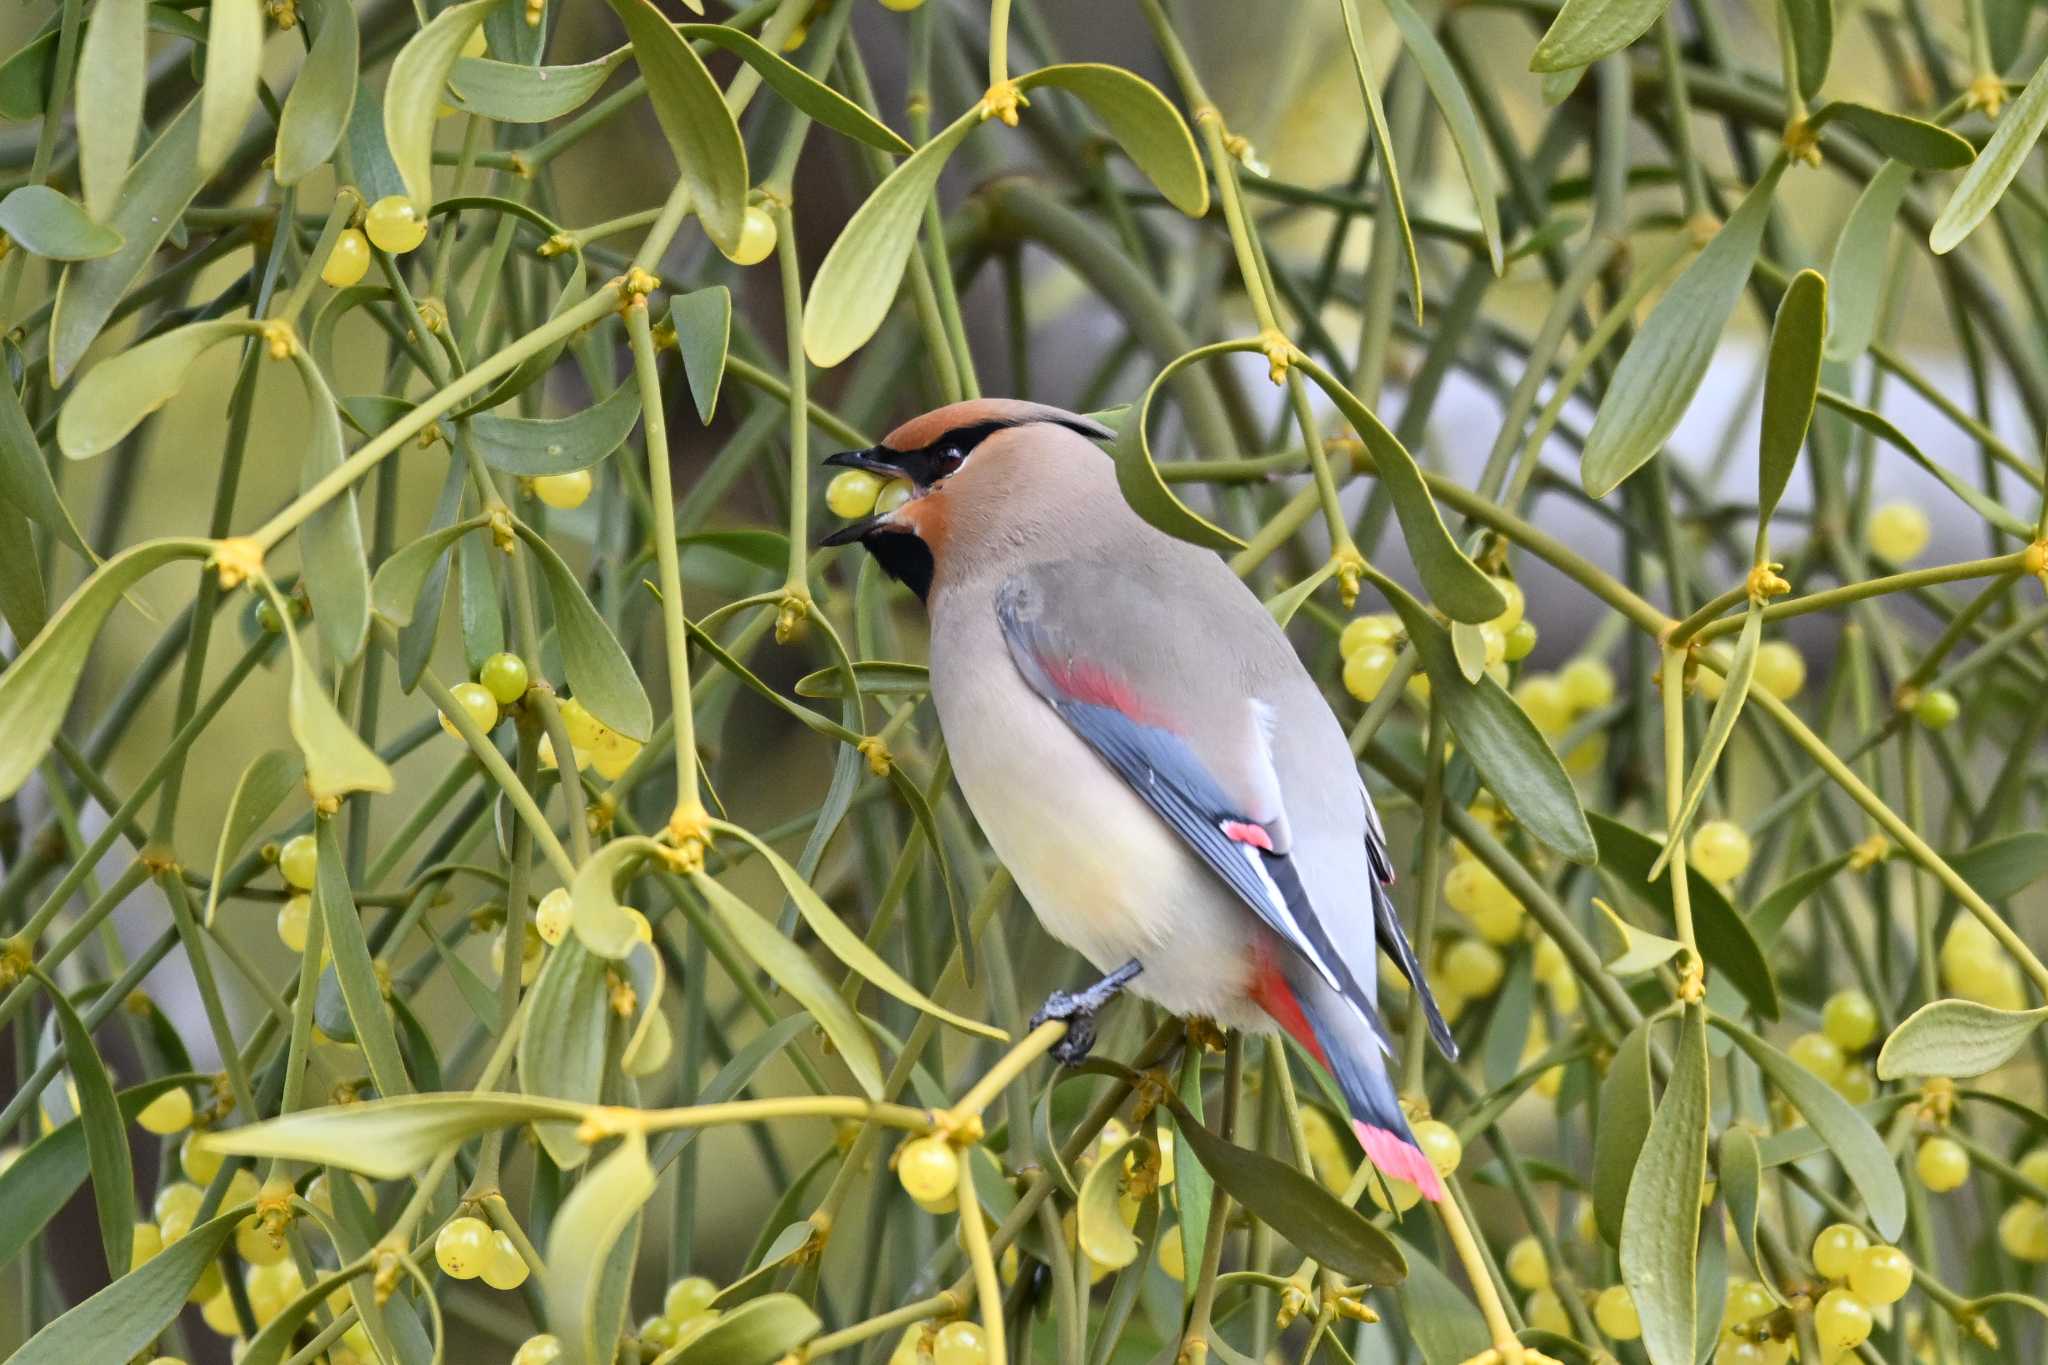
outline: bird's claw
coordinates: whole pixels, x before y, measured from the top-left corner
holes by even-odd
[[[1560,1361],[1512,1338],[1509,1338],[1466,1360],[1462,1365],[1563,1365]]]
[[[1067,1034],[1050,1048],[1050,1055],[1061,1065],[1074,1066],[1084,1059],[1092,1049],[1096,1035],[1094,1019],[1096,1005],[1084,995],[1056,989],[1029,1021],[1031,1030],[1050,1020],[1062,1020],[1068,1024]]]

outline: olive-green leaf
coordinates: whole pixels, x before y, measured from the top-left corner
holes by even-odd
[[[62,1210],[89,1174],[90,1158],[84,1119],[75,1116],[41,1136],[0,1173],[0,1267],[9,1263]],[[120,1092],[118,1102],[123,1123],[131,1121],[145,1106],[170,1089],[189,1086],[202,1079],[188,1072],[158,1077]]]
[[[1762,1165],[1757,1138],[1749,1128],[1737,1125],[1724,1130],[1717,1143],[1715,1165],[1720,1192],[1725,1199],[1741,1245],[1751,1264],[1759,1264],[1756,1235],[1758,1209],[1761,1196]],[[1766,1277],[1766,1288],[1776,1294]]]
[[[1798,272],[1782,297],[1771,334],[1763,398],[1759,454],[1759,522],[1769,522],[1794,469],[1813,414],[1827,326],[1828,287],[1820,273],[1809,269]]]
[[[2033,72],[2018,98],[2004,110],[1989,141],[1966,172],[1930,229],[1929,244],[1934,254],[1946,254],[1965,239],[1993,209],[2022,166],[2048,122],[2048,60]]]
[[[1997,527],[2023,539],[2031,539],[2033,532],[2031,526],[1955,473],[1945,462],[1937,462],[1924,453],[1915,442],[1886,417],[1833,390],[1822,388],[1817,393],[1817,402],[1833,410],[1894,448],[1939,480],[1981,517]]]
[[[370,609],[370,574],[355,491],[351,486],[331,498],[308,519],[298,536],[304,564],[304,585],[314,606],[314,621],[331,659],[342,664],[358,657],[367,637]],[[345,454],[341,418],[335,399],[319,370],[302,346],[291,352],[308,404],[310,429],[300,464],[300,490],[304,493],[342,464]]]
[[[624,958],[638,936],[638,926],[633,917],[626,914],[614,895],[614,883],[627,864],[664,856],[665,849],[653,839],[636,836],[610,841],[584,862],[571,886],[572,908],[571,928],[587,950],[609,961]]]
[[[157,568],[179,559],[203,558],[212,552],[211,541],[195,539],[158,539],[134,545],[97,569],[0,675],[0,758],[0,800],[18,792],[49,749],[69,706],[93,644],[112,608],[135,583]]]
[[[1489,1337],[1484,1319],[1472,1302],[1440,1267],[1426,1254],[1395,1233],[1388,1234],[1410,1268],[1410,1275],[1395,1291],[1405,1324],[1425,1365],[1461,1365],[1488,1350]]]
[[[632,1130],[578,1182],[556,1215],[548,1237],[542,1286],[549,1324],[565,1347],[564,1365],[603,1365],[613,1359],[618,1323],[601,1310],[603,1272],[623,1239],[637,1244],[640,1213],[656,1187],[656,1175],[648,1159],[644,1135]]]
[[[29,639],[40,633],[48,619],[48,605],[39,552],[30,522],[7,496],[0,494],[0,616],[14,633],[16,639]]]
[[[1392,215],[1401,237],[1408,270],[1415,318],[1419,324],[1423,319],[1423,280],[1392,136],[1368,54],[1362,17],[1357,10],[1358,0],[1338,0],[1356,78],[1366,104],[1374,154],[1378,158],[1382,181],[1389,195]]]
[[[184,1307],[191,1290],[246,1215],[246,1204],[191,1229],[135,1271],[125,1274],[48,1324],[9,1358],[9,1365],[78,1365],[82,1362],[124,1361],[139,1355],[168,1327]]]
[[[130,169],[148,85],[146,65],[147,0],[100,0],[92,6],[81,46],[75,103],[80,178],[86,211],[97,221],[109,222]]]
[[[380,1094],[388,1099],[410,1093],[414,1090],[405,1068],[381,982],[349,884],[345,856],[331,819],[320,819],[316,827],[318,856],[314,886],[311,893],[313,911],[321,917],[334,970],[352,1027],[354,1040],[361,1050]]]
[[[690,879],[744,955],[751,959],[819,1023],[864,1093],[873,1098],[882,1094],[882,1075],[873,1042],[862,1022],[807,955],[741,899],[709,875],[698,871]]]
[[[1784,161],[1781,156],[1749,192],[1708,244],[1665,293],[1620,360],[1586,441],[1582,456],[1582,484],[1591,496],[1604,497],[1656,454],[1675,429],[1703,379],[1715,349],[1754,264]]]
[[[339,712],[311,661],[304,654],[287,604],[273,592],[273,602],[283,619],[293,670],[287,696],[288,724],[306,762],[306,787],[316,803],[358,791],[390,792],[395,781],[388,767]]]
[[[1767,952],[1771,949],[1789,916],[1806,898],[1850,863],[1855,854],[1845,853],[1823,863],[1804,869],[1778,885],[1753,907],[1747,921],[1759,943]]]
[[[1933,123],[1854,102],[1836,100],[1815,114],[1811,121],[1816,128],[1830,121],[1845,124],[1883,154],[1919,170],[1947,170],[1969,166],[1976,156],[1975,147],[1960,135]]]
[[[288,187],[331,159],[347,131],[356,100],[360,40],[355,12],[348,0],[320,0],[315,6],[300,5],[301,22],[310,22],[314,33],[311,47],[282,105],[275,150],[275,178]]]
[[[427,580],[454,542],[484,524],[479,516],[431,531],[393,553],[380,565],[372,581],[371,598],[375,612],[396,626],[404,627],[411,624]]]
[[[1429,677],[1433,702],[1443,708],[1461,751],[1469,757],[1486,785],[1534,838],[1572,861],[1591,865],[1602,856],[1574,787],[1554,751],[1519,705],[1488,675],[1469,683],[1460,671],[1448,631],[1401,585],[1369,568],[1369,575],[1398,615]]]
[[[1773,970],[1748,925],[1715,886],[1697,875],[1688,878],[1689,898],[1700,951],[1709,967],[1729,977],[1748,1003],[1764,1018],[1776,1019],[1781,1011]],[[1663,851],[1663,845],[1636,830],[1597,812],[1587,816],[1598,845],[1600,864],[1619,884],[1657,909],[1668,919],[1674,917],[1669,877],[1654,878],[1649,874]]]
[[[459,57],[450,78],[451,96],[448,102],[463,110],[503,123],[542,123],[573,113],[599,91],[632,51],[622,47],[588,62],[574,65],[540,66],[475,57]]]
[[[204,180],[197,169],[198,103],[195,99],[170,121],[131,170],[112,209],[102,220],[123,238],[122,248],[109,256],[69,264],[61,277],[50,323],[49,350],[52,381],[62,386],[183,214]]]
[[[1650,1023],[1639,1024],[1622,1042],[1600,1087],[1600,1121],[1595,1130],[1592,1172],[1592,1193],[1596,1223],[1601,1236],[1611,1247],[1620,1245],[1628,1191],[1651,1124],[1655,1104],[1650,1061]]]
[[[1592,903],[1602,911],[1622,942],[1622,953],[1604,964],[1609,972],[1623,978],[1641,974],[1655,969],[1683,950],[1683,943],[1640,928],[1630,923],[1604,902],[1596,897]]]
[[[1706,1175],[1710,1112],[1709,1062],[1703,1005],[1686,1006],[1667,1087],[1657,1105],[1628,1189],[1619,1244],[1621,1275],[1640,1315],[1643,1346],[1654,1365],[1689,1365],[1693,1361],[1698,1311],[1697,1263],[1702,1189]]]
[[[1381,1285],[1397,1285],[1407,1277],[1408,1266],[1400,1250],[1386,1234],[1296,1168],[1259,1152],[1239,1147],[1209,1131],[1177,1096],[1164,1096],[1175,1115],[1179,1131],[1208,1175],[1253,1215],[1301,1251],[1347,1279]]]
[[[1999,1068],[2015,1054],[2048,1015],[2048,1008],[2008,1011],[1964,999],[1942,999],[1920,1007],[1894,1030],[1880,1051],[1875,1070],[1881,1080],[1930,1077],[1974,1078]]]
[[[94,221],[80,204],[47,185],[29,184],[13,189],[0,204],[0,230],[32,255],[63,261],[94,259],[110,255],[121,248],[124,240],[116,230]]]
[[[418,1173],[446,1149],[484,1133],[510,1126],[548,1121],[575,1123],[582,1117],[586,1106],[535,1097],[496,1092],[463,1092],[382,1098],[300,1111],[240,1127],[209,1132],[202,1140],[205,1149],[222,1154],[267,1157],[335,1166],[380,1179],[401,1179]]]
[[[1800,98],[1809,102],[1816,97],[1829,69],[1834,41],[1834,19],[1832,0],[1782,0],[1793,50],[1795,78]]]
[[[1196,219],[1207,213],[1210,199],[1207,177],[1191,132],[1171,102],[1152,84],[1127,69],[1099,63],[1075,63],[1043,67],[1017,79],[1018,88],[1026,92],[1047,86],[1068,91],[1084,101],[1108,129],[1128,157],[1177,209]]]
[[[472,0],[445,8],[408,40],[392,63],[384,91],[383,122],[384,139],[407,194],[422,213],[433,203],[432,158],[438,110],[445,100],[448,77],[464,44],[499,0]]]
[[[1837,291],[1830,300],[1826,358],[1845,364],[1859,358],[1873,337],[1882,290],[1852,286],[1880,278],[1894,221],[1912,177],[1912,169],[1902,162],[1890,159],[1873,175],[1858,196],[1838,236],[1827,271],[1828,279],[1853,285]]]
[[[570,687],[577,699],[602,723],[626,737],[644,742],[652,732],[652,708],[628,657],[589,599],[575,575],[547,541],[523,523],[514,523],[517,532],[534,553],[551,599],[559,647]]]
[[[261,0],[210,0],[201,103],[198,161],[201,176],[210,176],[225,163],[256,105],[267,24]]]
[[[1333,557],[1308,577],[1267,599],[1265,605],[1276,624],[1284,628],[1289,625],[1302,606],[1334,575],[1339,567],[1339,562]]]
[[[1447,530],[1414,458],[1362,400],[1315,361],[1305,359],[1295,362],[1325,393],[1362,441],[1377,478],[1387,490],[1421,581],[1435,603],[1455,621],[1478,624],[1497,618],[1508,606],[1498,586],[1462,551]]]
[[[1076,1244],[1092,1263],[1118,1270],[1136,1260],[1141,1248],[1131,1228],[1126,1226],[1120,1209],[1127,1184],[1126,1160],[1152,1160],[1153,1142],[1143,1135],[1135,1135],[1099,1154],[1083,1182],[1075,1210]]]
[[[659,122],[675,157],[680,180],[688,187],[696,213],[712,242],[728,254],[738,247],[749,183],[747,154],[733,115],[720,89],[693,48],[649,0],[609,0],[623,20]]]
[[[2017,893],[2048,873],[2048,832],[2026,831],[1986,841],[1951,855],[1947,860],[1952,868],[1988,900],[2000,900]]]
[[[1653,883],[1664,873],[1673,850],[1683,846],[1691,823],[1747,699],[1753,682],[1763,623],[1762,602],[1750,602],[1722,690],[1715,703],[1692,768],[1687,777],[1675,818],[1669,822],[1668,836],[1646,879]]]
[[[1584,67],[1631,44],[1649,30],[1666,9],[1668,0],[1567,0],[1534,49],[1529,68],[1538,73],[1562,72]]]
[[[209,882],[203,922],[210,928],[217,912],[221,885],[231,862],[240,855],[252,837],[269,822],[276,810],[292,793],[301,789],[305,771],[302,757],[294,750],[274,749],[259,755],[245,767],[231,796],[218,839]]]
[[[1473,197],[1492,268],[1497,276],[1503,270],[1503,247],[1494,175],[1487,153],[1487,144],[1468,91],[1429,23],[1408,0],[1383,0],[1444,119]]]
[[[872,337],[893,304],[928,202],[948,158],[980,121],[979,106],[968,110],[901,163],[852,215],[815,274],[805,312],[803,339],[805,353],[814,364],[828,368],[838,364]]]
[[[910,698],[928,695],[930,691],[929,671],[926,665],[884,660],[856,660],[853,664],[856,685],[865,696],[877,697]],[[843,670],[836,666],[811,673],[798,680],[793,689],[797,695],[812,698],[836,698],[843,695],[845,683]]]
[[[769,1293],[725,1312],[720,1319],[681,1345],[659,1355],[651,1365],[769,1365],[794,1353],[796,1349],[818,1333],[822,1324],[816,1313],[801,1298],[789,1293]]]
[[[1170,361],[1151,382],[1131,416],[1122,424],[1111,448],[1120,490],[1129,506],[1147,523],[1175,537],[1209,549],[1226,552],[1242,549],[1245,542],[1186,506],[1164,481],[1151,450],[1147,429],[1150,410],[1168,380],[1187,366],[1220,355],[1261,349],[1256,339],[1222,342],[1199,347]]]
[[[507,417],[485,412],[469,420],[470,431],[486,464],[514,475],[528,477],[566,473],[595,466],[618,449],[640,417],[640,402],[637,385],[629,379],[600,401],[571,416],[555,419]]]
[[[728,25],[686,23],[675,26],[684,37],[721,47],[744,60],[787,102],[821,124],[869,146],[894,155],[909,155],[914,148],[858,105],[766,47],[745,31]]]
[[[670,300],[669,319],[675,331],[692,398],[702,423],[709,425],[714,415],[729,352],[732,308],[730,291],[721,284],[677,295]]]
[[[117,1279],[129,1272],[136,1215],[133,1172],[122,1110],[85,1024],[61,988],[38,967],[29,969],[45,991],[60,1029],[67,1071],[77,1094],[78,1117],[83,1126],[96,1208],[109,1277]]]
[[[193,364],[210,348],[232,338],[249,335],[256,327],[240,320],[192,323],[143,341],[94,366],[80,382],[59,415],[56,433],[59,447],[69,459],[87,459],[114,447],[151,413],[160,408],[180,391]]]
[[[11,385],[0,381],[0,502],[35,521],[93,565],[99,562],[59,494],[41,444],[24,411],[20,396]]]
[[[550,950],[528,998],[528,1016],[517,1046],[520,1085],[525,1094],[582,1105],[598,1102],[602,1087],[608,1027],[611,1015],[606,979],[607,961],[586,949],[580,937],[569,936]],[[576,1137],[574,1120],[535,1122],[535,1132],[556,1164],[566,1169],[579,1165],[589,1156],[588,1147]]]
[[[0,118],[16,122],[25,122],[43,117],[50,98],[60,34],[55,23],[0,62]]]
[[[1868,1119],[1820,1079],[1761,1038],[1724,1016],[1714,1015],[1711,1021],[1752,1059],[1828,1147],[1860,1194],[1879,1236],[1890,1242],[1902,1232],[1907,1212],[1905,1191],[1893,1158]]]

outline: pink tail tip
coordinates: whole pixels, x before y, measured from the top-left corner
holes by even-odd
[[[1384,1174],[1407,1181],[1415,1186],[1423,1196],[1433,1202],[1442,1201],[1446,1192],[1440,1176],[1426,1156],[1417,1146],[1388,1130],[1372,1126],[1361,1120],[1353,1120],[1354,1130],[1368,1158]]]

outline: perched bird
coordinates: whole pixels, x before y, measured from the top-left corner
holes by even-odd
[[[1048,931],[1108,974],[1087,992],[1055,994],[1038,1018],[1066,1018],[1070,1032],[1055,1055],[1076,1061],[1092,1040],[1091,1015],[1124,984],[1170,1011],[1252,1031],[1282,1028],[1329,1070],[1349,1105],[1363,1149],[1378,1168],[1440,1199],[1444,1186],[1413,1138],[1385,1065],[1392,1046],[1376,1007],[1375,941],[1410,980],[1441,1048],[1456,1051],[1387,890],[1395,875],[1382,830],[1339,723],[1270,613],[1219,557],[1150,527],[1123,500],[1112,461],[1094,442],[1114,434],[1089,419],[1037,403],[989,399],[952,404],[905,423],[879,445],[824,461],[912,481],[907,502],[827,536],[826,544],[858,543],[925,601],[930,617],[930,689],[960,787],[985,834]]]

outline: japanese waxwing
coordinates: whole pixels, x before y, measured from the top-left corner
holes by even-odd
[[[986,836],[1047,930],[1108,975],[1080,994],[1056,993],[1039,1017],[1066,1018],[1071,1030],[1055,1054],[1071,1062],[1092,1042],[1091,1014],[1124,984],[1170,1011],[1249,1031],[1284,1030],[1328,1069],[1345,1097],[1364,1151],[1382,1171],[1440,1199],[1443,1183],[1415,1142],[1386,1067],[1393,1048],[1376,1007],[1375,942],[1407,976],[1441,1048],[1456,1051],[1387,890],[1395,875],[1383,833],[1339,722],[1264,605],[1216,555],[1153,529],[1121,497],[1112,460],[1093,443],[1114,434],[1088,418],[1030,402],[989,399],[951,404],[901,425],[882,444],[824,461],[911,481],[909,500],[827,536],[826,544],[860,543],[929,608],[931,693],[960,787]]]

